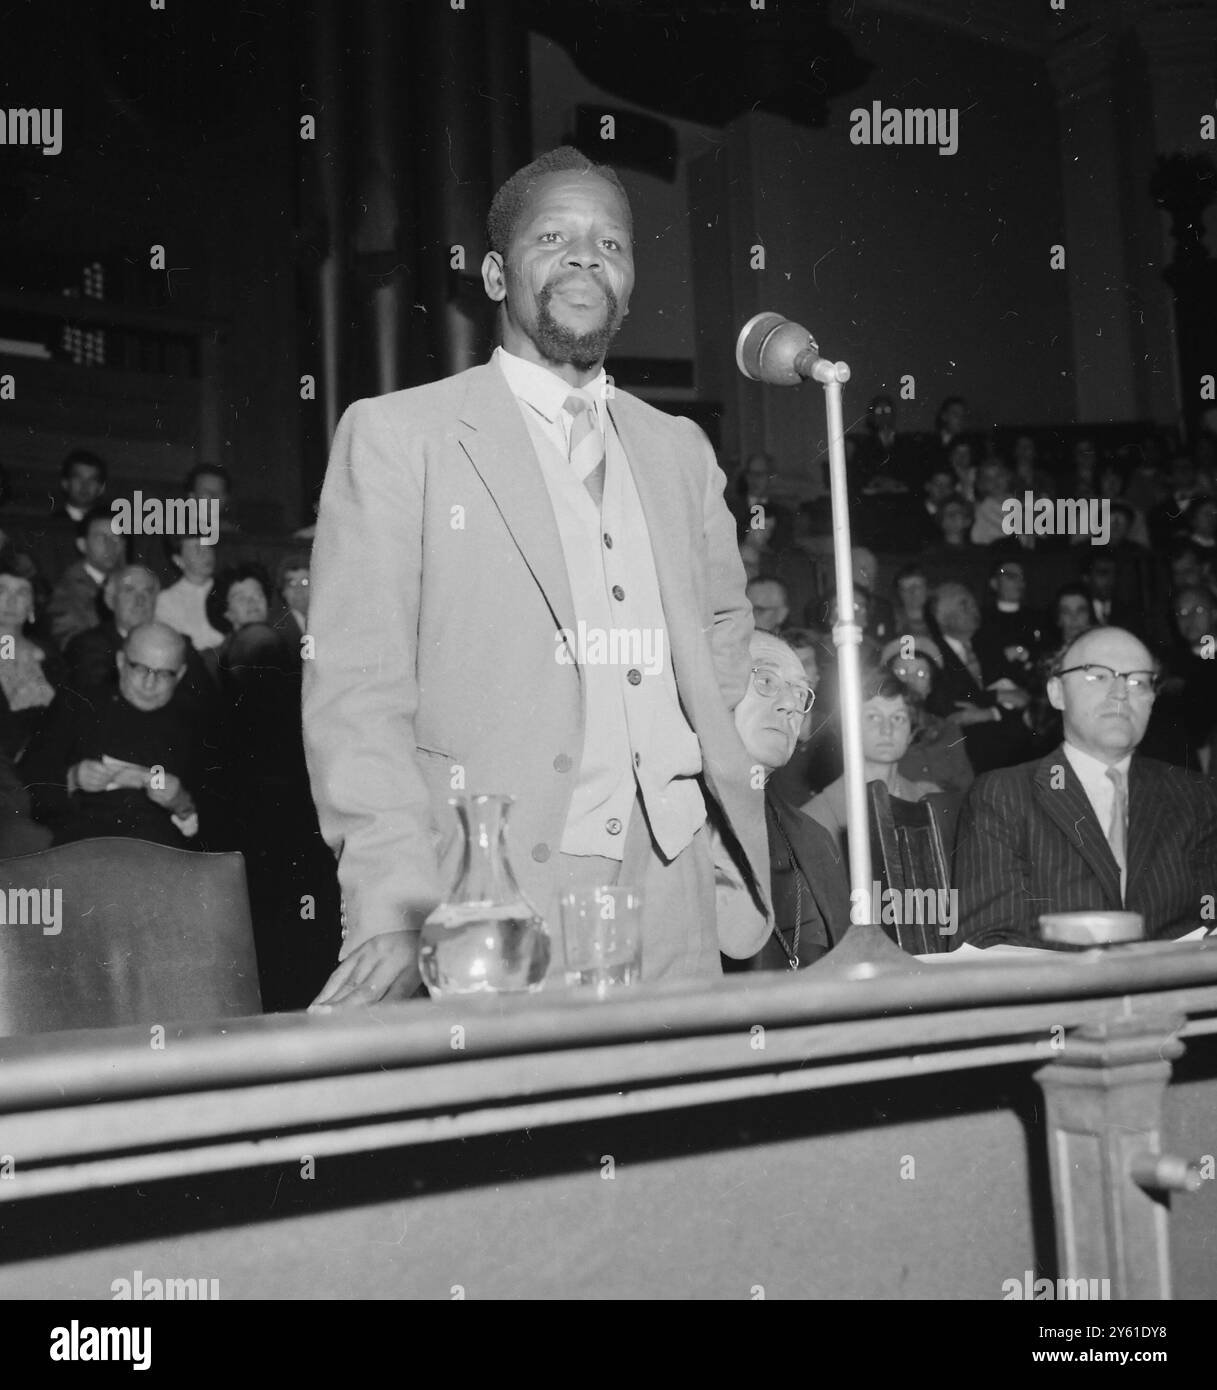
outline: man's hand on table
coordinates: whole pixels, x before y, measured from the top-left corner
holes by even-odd
[[[422,983],[417,964],[419,934],[418,930],[403,930],[380,934],[363,943],[339,964],[310,1008],[314,1011],[411,998]]]

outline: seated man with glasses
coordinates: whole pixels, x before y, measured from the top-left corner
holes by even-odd
[[[51,828],[55,844],[103,836],[124,836],[187,849],[199,831],[193,789],[198,787],[198,739],[171,700],[186,670],[185,638],[164,623],[148,622],[133,627],[117,657],[118,688],[98,690],[91,700],[65,690],[56,701],[48,721],[30,745],[20,764],[21,778],[29,791],[34,819]]]
[[[775,925],[767,942],[755,956],[743,962],[723,958],[724,970],[792,970],[811,963],[835,946],[849,926],[849,885],[841,853],[830,836],[773,788],[770,778],[792,756],[804,717],[815,699],[799,656],[786,641],[758,629],[750,641],[751,685],[734,711],[736,728],[753,765],[754,775],[764,787]],[[715,839],[716,895],[719,920],[733,911],[756,912],[740,877]]]
[[[960,895],[961,938],[980,948],[999,943],[1044,945],[1037,926],[1040,914],[1087,910],[1129,910],[1142,914],[1146,938],[1175,938],[1199,927],[1217,889],[1217,789],[1209,779],[1137,753],[1151,715],[1159,680],[1157,662],[1143,643],[1126,630],[1106,626],[1085,631],[1061,651],[1047,685],[1048,699],[1062,713],[1064,742],[1042,759],[981,775],[970,790],[962,812],[954,861],[954,879]]]

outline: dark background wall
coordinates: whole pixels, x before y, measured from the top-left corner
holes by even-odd
[[[322,468],[335,413],[355,397],[428,379],[480,359],[491,344],[477,276],[481,213],[504,172],[577,132],[579,112],[618,111],[649,121],[675,155],[665,170],[642,145],[604,142],[591,153],[619,166],[636,202],[640,283],[610,363],[622,385],[702,419],[728,461],[768,446],[791,479],[818,479],[824,428],[818,391],[761,391],[735,372],[732,346],[741,323],[761,308],[776,308],[808,324],[829,354],[852,363],[846,424],[861,418],[868,396],[915,377],[915,399],[899,406],[905,427],[927,428],[943,395],[966,395],[976,425],[1170,417],[1179,407],[1166,285],[1167,225],[1144,186],[1149,155],[1191,140],[1187,92],[1202,91],[1211,39],[1196,13],[1164,0],[1140,0],[1114,21],[1101,7],[1071,6],[1068,26],[977,1],[966,17],[911,0],[730,7],[630,6],[611,0],[578,11],[546,0],[508,0],[489,11],[366,0],[152,9],[132,0],[104,6],[18,5],[7,25],[3,67],[8,103],[65,108],[63,154],[1,147],[0,338],[45,336],[52,360],[0,357],[18,380],[17,398],[0,406],[0,454],[19,495],[36,505],[70,444],[92,446],[109,458],[119,484],[172,487],[190,462],[214,458],[232,468],[248,525],[299,525]],[[850,111],[871,103],[959,108],[959,152],[850,144]],[[107,316],[108,365],[86,369],[63,358],[53,300],[96,258],[107,267],[106,302],[80,308],[85,328]],[[468,242],[464,276],[447,271],[446,246]],[[1128,158],[1120,133],[1139,112],[1142,135]],[[1048,268],[1052,243],[1069,248],[1068,272]],[[165,245],[169,273],[148,268],[152,243]],[[304,372],[317,377],[317,401],[299,399]],[[317,140],[300,140],[303,114],[316,116]],[[765,269],[749,266],[755,244],[764,246]],[[1130,73],[1136,90],[1110,85]]]

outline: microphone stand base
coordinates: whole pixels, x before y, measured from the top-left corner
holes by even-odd
[[[821,975],[835,975],[857,980],[870,978],[874,976],[916,972],[922,970],[922,964],[894,943],[881,927],[874,924],[850,924],[842,939],[834,948],[807,969]]]

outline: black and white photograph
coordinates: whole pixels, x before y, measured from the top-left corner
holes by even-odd
[[[294,1302],[333,1302],[322,1357],[384,1332],[354,1305],[393,1301],[833,1301],[857,1331],[894,1316],[890,1348],[929,1336],[920,1302],[996,1303],[979,1325],[1012,1364],[1183,1362],[1190,1334],[1161,1304],[1217,1299],[1217,7],[1179,0],[12,0],[0,8],[0,1304],[0,1325],[38,1373],[66,1361],[209,1374],[238,1326],[322,1375]],[[130,1307],[134,1303],[281,1304],[261,1315]],[[935,1362],[977,1366],[976,1353],[948,1337]]]

